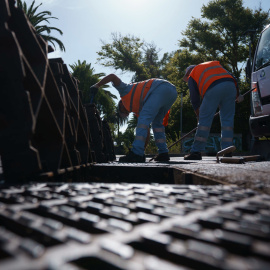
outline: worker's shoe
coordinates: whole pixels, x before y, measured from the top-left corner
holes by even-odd
[[[154,161],[161,162],[166,162],[170,160],[170,158],[168,152],[164,153],[161,153],[157,155],[154,159]]]
[[[120,163],[144,163],[145,161],[145,155],[142,156],[138,155],[131,151],[129,151],[129,153],[125,156],[120,157],[119,160]]]
[[[202,157],[200,152],[192,152],[189,154],[184,156],[184,160],[202,160]]]

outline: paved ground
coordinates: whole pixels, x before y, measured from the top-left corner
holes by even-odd
[[[182,174],[192,174],[193,178],[214,180],[213,181],[224,184],[233,184],[247,188],[250,188],[270,194],[270,161],[252,162],[247,162],[243,164],[216,163],[216,157],[205,157],[200,161],[186,161],[181,157],[171,157],[170,162],[166,163],[157,163],[153,161],[149,162],[150,158],[147,158],[146,163],[140,165],[143,166],[149,166],[166,167],[173,168],[175,172],[179,171],[181,175]]]
[[[235,184],[239,186],[249,187],[258,190],[262,190],[263,192],[270,193],[270,161],[260,162],[247,162],[244,164],[239,164],[217,163],[215,157],[203,157],[203,161],[194,161],[186,163],[182,158],[172,158],[172,163],[175,159],[175,161],[180,161],[185,163],[172,165],[174,167],[183,169],[187,171],[201,175],[226,184]]]
[[[206,157],[205,155],[201,161],[186,161],[181,157],[172,157],[169,163],[157,163],[153,161],[149,162],[152,157],[147,157],[146,163],[138,164],[122,164],[117,162],[119,157],[117,155],[117,161],[109,164],[97,164],[98,167],[109,166],[126,168],[125,172],[129,172],[129,167],[136,167],[136,171],[139,171],[138,168],[151,167],[152,169],[150,173],[154,172],[153,168],[157,167],[162,168],[172,168],[174,173],[174,179],[176,184],[185,184],[189,181],[182,181],[184,176],[191,176],[192,183],[199,184],[208,184],[212,181],[214,183],[229,184],[233,184],[247,188],[255,189],[264,193],[270,194],[270,161],[254,162],[247,162],[244,164],[240,164],[216,163],[216,157]],[[0,173],[2,172],[1,163],[0,165]],[[159,170],[155,173],[159,174]],[[134,173],[133,169],[132,173]]]

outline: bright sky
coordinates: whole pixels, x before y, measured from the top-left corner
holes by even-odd
[[[57,27],[63,31],[63,36],[58,35],[56,31],[51,34],[60,39],[63,43],[66,49],[65,53],[58,51],[49,54],[49,58],[61,57],[67,65],[73,64],[79,60],[88,62],[94,67],[96,73],[104,72],[106,74],[116,72],[113,69],[105,68],[97,63],[97,52],[101,50],[102,41],[111,42],[111,32],[118,32],[123,36],[129,34],[140,38],[148,43],[153,43],[161,50],[160,54],[174,51],[178,49],[178,42],[182,37],[181,32],[185,30],[192,17],[197,18],[201,18],[201,8],[203,4],[207,4],[210,0],[36,0],[36,4],[43,3],[38,10],[40,12],[46,10],[52,12],[52,16],[56,17],[60,20],[50,19],[51,26]],[[244,0],[244,5],[252,9],[258,8],[260,3],[263,10],[270,10],[270,0]],[[129,83],[133,74],[122,74],[119,70],[116,74],[125,82]],[[110,90],[119,98],[118,92],[113,88]],[[25,0],[28,6],[32,3],[32,0]]]
[[[50,19],[51,26],[55,26],[63,31],[63,36],[58,36],[57,32],[52,32],[52,34],[60,39],[64,44],[66,49],[65,53],[59,51],[49,54],[49,58],[62,57],[67,65],[75,63],[79,60],[91,63],[94,68],[96,73],[103,72],[107,74],[114,72],[116,70],[105,68],[97,63],[97,52],[101,50],[102,41],[111,42],[111,32],[117,32],[123,35],[130,34],[139,37],[149,43],[154,42],[157,47],[161,49],[160,53],[171,52],[178,49],[178,40],[181,39],[181,32],[185,30],[192,17],[200,18],[201,14],[200,10],[203,4],[207,4],[210,0],[104,0],[36,0],[36,4],[43,3],[38,10],[40,12],[46,10],[51,11],[53,16],[60,20]],[[253,9],[259,6],[259,1],[264,11],[270,9],[270,0],[244,0],[244,5]],[[118,70],[117,75],[124,81],[129,83],[132,75],[127,73],[123,75]],[[26,0],[26,2],[29,6],[33,0]],[[119,98],[118,92],[111,89]]]

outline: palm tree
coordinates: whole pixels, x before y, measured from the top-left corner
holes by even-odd
[[[82,99],[83,103],[90,103],[90,95],[89,91],[91,86],[95,84],[99,81],[101,76],[102,77],[106,75],[103,73],[94,73],[95,71],[91,64],[87,64],[85,60],[83,61],[78,60],[78,62],[68,66],[72,69],[72,75],[79,80],[79,88],[82,93]],[[100,88],[95,98],[95,102],[98,109],[104,116],[107,121],[115,124],[115,120],[116,108],[114,101],[117,97],[107,90],[104,89],[109,86],[105,85]]]
[[[126,125],[124,124],[128,123],[128,119],[130,118],[126,117],[128,118],[122,118],[120,117],[118,109],[117,110],[117,111],[115,115],[114,122],[116,122],[117,126],[117,136],[119,141],[120,135],[120,127]]]
[[[31,3],[30,7],[28,7],[25,1],[17,0],[17,6],[22,9],[25,13],[30,22],[33,26],[35,29],[37,34],[38,34],[45,40],[52,44],[55,49],[56,49],[55,43],[59,46],[61,51],[65,51],[65,48],[62,42],[58,39],[50,35],[52,30],[54,30],[63,35],[63,33],[60,29],[46,25],[41,25],[39,24],[44,22],[50,23],[49,20],[52,19],[59,19],[51,16],[51,12],[50,11],[46,11],[38,12],[37,14],[37,10],[42,4],[41,2],[39,5],[35,6],[35,0]]]
[[[104,89],[110,87],[107,85],[103,85],[99,90],[95,98],[95,103],[98,109],[107,121],[114,126],[117,125],[117,136],[119,140],[120,130],[119,132],[120,127],[127,123],[128,118],[121,118],[118,111],[117,106],[114,100],[118,98],[109,91]],[[91,86],[97,83],[100,79],[106,75],[103,73],[95,73],[94,67],[91,67],[91,63],[87,64],[85,60],[83,61],[78,60],[78,61],[71,65],[69,65],[72,71],[72,75],[79,80],[79,88],[82,93],[82,99],[83,103],[90,103],[90,95],[89,91]]]
[[[135,130],[137,126],[138,120],[137,116],[136,116],[134,113],[128,121],[128,124],[127,128],[133,130],[133,131]]]

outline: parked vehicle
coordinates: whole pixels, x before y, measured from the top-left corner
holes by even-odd
[[[250,130],[253,136],[255,137],[270,136],[270,24],[262,32],[258,42],[257,47],[252,66],[251,75],[251,87],[256,89],[252,93],[252,113],[250,117]]]
[[[258,41],[256,51],[252,62],[252,66],[251,71],[247,73],[251,80],[251,88],[255,88],[252,92],[251,99],[251,115],[249,120],[249,124],[251,133],[255,140],[255,146],[256,148],[260,147],[259,140],[266,140],[270,139],[270,25],[268,25],[261,33]],[[270,142],[265,142],[263,148],[269,148],[264,150],[264,155],[270,158]],[[255,151],[258,152],[258,149]]]

